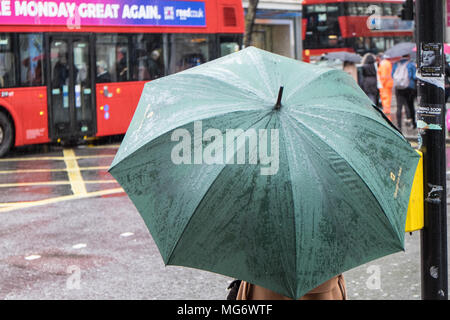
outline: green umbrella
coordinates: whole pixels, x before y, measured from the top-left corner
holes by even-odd
[[[188,70],[147,83],[130,126],[109,170],[127,193],[142,216],[166,264],[186,266],[210,271],[245,280],[293,298],[298,298],[335,275],[372,260],[404,249],[404,232],[407,209],[413,178],[419,157],[404,138],[373,106],[351,77],[342,71],[314,66],[251,47],[241,51]]]

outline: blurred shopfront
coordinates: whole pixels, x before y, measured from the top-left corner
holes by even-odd
[[[257,9],[255,23],[253,30],[251,45],[274,53],[297,59],[302,59],[302,45],[301,28],[302,6],[300,0],[260,0]],[[243,8],[246,10],[248,6],[248,1],[243,0]]]

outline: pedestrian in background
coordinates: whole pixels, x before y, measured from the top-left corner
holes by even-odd
[[[377,87],[377,73],[375,64],[376,60],[373,54],[367,53],[363,58],[361,88],[372,101],[374,105],[377,105],[378,88]]]
[[[392,74],[397,104],[397,112],[396,112],[398,128],[401,132],[402,128],[402,111],[404,105],[408,122],[412,124],[413,128],[417,128],[415,117],[415,112],[414,101],[416,93],[416,66],[410,59],[410,55],[404,55],[400,60],[393,65],[392,70]]]
[[[379,65],[381,61],[381,59],[379,55],[376,55],[375,58],[375,64],[374,62],[376,72],[377,84],[377,95],[376,99],[377,103],[376,106],[381,110],[382,110],[382,106],[380,96],[381,83],[378,72]]]
[[[382,108],[384,113],[388,118],[390,120],[392,120],[391,115],[392,90],[393,86],[392,71],[392,65],[390,61],[384,57],[383,53],[379,54],[380,61],[377,72],[380,85],[379,89]]]

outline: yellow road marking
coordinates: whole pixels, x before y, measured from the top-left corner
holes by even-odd
[[[13,187],[35,186],[56,185],[71,185],[74,195],[69,195],[56,197],[42,200],[4,203],[0,203],[0,212],[7,212],[19,209],[67,201],[120,193],[125,191],[121,188],[117,188],[92,192],[87,192],[85,184],[103,184],[118,183],[114,180],[90,180],[84,181],[80,171],[99,170],[107,170],[110,166],[84,167],[79,167],[77,161],[81,159],[87,159],[110,158],[115,156],[112,155],[76,156],[72,149],[63,149],[63,156],[38,157],[26,158],[18,158],[0,159],[1,162],[36,161],[43,160],[60,161],[64,161],[66,168],[56,169],[37,169],[1,170],[0,174],[36,173],[55,172],[68,172],[69,181],[46,181],[30,182],[8,183],[0,184],[0,188]],[[102,148],[100,145],[98,148]]]
[[[40,182],[30,182],[10,183],[0,184],[0,188],[14,187],[35,186],[56,185],[67,185],[72,184],[72,188],[74,182],[72,181],[42,181]],[[84,181],[83,179],[83,184],[100,184],[113,183],[117,183],[117,181],[115,180],[88,180]]]
[[[81,194],[86,194],[87,192],[77,161],[75,158],[75,153],[73,149],[63,149],[64,161],[65,162],[68,175],[72,190],[74,195]]]
[[[61,172],[72,171],[72,169],[68,169],[67,168],[63,169],[26,169],[10,170],[6,170],[0,171],[0,174],[6,174],[25,173],[35,173],[56,172]],[[99,166],[97,167],[80,167],[76,170],[85,171],[105,170],[109,169],[109,166]]]
[[[118,149],[120,146],[120,144],[115,144],[103,146],[102,145],[98,145],[98,146],[90,144],[89,146],[88,144],[88,148],[97,149],[107,149],[114,148]]]
[[[8,158],[0,159],[0,162],[8,162],[29,161],[50,160],[60,161],[64,160],[68,160],[90,159],[103,158],[113,157],[116,155],[97,155],[93,156],[83,156],[63,157],[59,156],[43,157],[23,158]]]
[[[88,198],[119,193],[125,192],[122,188],[114,188],[116,189],[100,190],[102,191],[91,192],[83,194],[78,194],[70,195],[41,200],[26,202],[6,203],[0,204],[2,206],[8,206],[0,208],[0,212],[7,212],[20,209],[43,205],[56,203],[64,201],[83,199]]]

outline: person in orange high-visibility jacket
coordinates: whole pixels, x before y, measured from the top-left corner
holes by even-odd
[[[391,73],[392,73],[392,66],[391,62],[387,59],[380,58],[382,59],[378,67],[377,74],[378,72],[378,78],[380,82],[381,88],[379,89],[380,93],[380,97],[383,109],[383,111],[388,118],[392,121],[391,114],[391,105],[392,95],[393,81]]]

